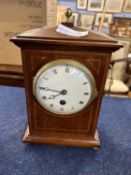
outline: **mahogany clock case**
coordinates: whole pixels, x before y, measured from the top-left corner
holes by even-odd
[[[23,64],[25,87],[27,104],[28,120],[28,127],[25,134],[23,141],[27,143],[32,143],[51,144],[72,146],[91,147],[99,147],[100,145],[99,139],[97,131],[97,125],[100,108],[103,94],[104,94],[104,89],[107,73],[108,68],[112,52],[122,47],[114,40],[101,36],[97,34],[91,33],[86,37],[82,38],[78,38],[70,37],[59,34],[55,32],[57,28],[43,30],[41,29],[31,32],[24,33],[10,40],[21,48]],[[96,83],[96,87],[98,92],[98,96],[94,99],[88,107],[78,113],[68,116],[64,116],[64,115],[60,117],[57,115],[49,112],[40,105],[37,101],[33,94],[33,79],[41,67],[51,61],[61,59],[68,59],[77,61],[86,66],[90,70],[94,77]]]

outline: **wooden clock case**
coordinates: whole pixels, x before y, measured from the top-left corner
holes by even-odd
[[[104,93],[104,89],[108,68],[110,62],[111,54],[122,46],[117,43],[117,41],[105,36],[102,36],[98,34],[90,31],[88,36],[79,38],[63,35],[56,32],[56,27],[53,28],[47,29],[43,28],[26,32],[17,36],[17,37],[11,39],[11,41],[21,48],[23,64],[25,86],[27,106],[28,118],[28,126],[23,139],[24,143],[33,143],[50,144],[72,146],[89,147],[93,147],[95,148],[100,146],[99,138],[97,130],[97,125],[98,119],[102,98]],[[71,116],[59,116],[49,112],[44,109],[36,100],[33,94],[32,83],[33,85],[33,79],[39,69],[44,65],[49,62],[53,60],[57,60],[59,59],[69,59],[77,61],[85,65],[92,73],[95,79],[98,95],[88,107],[82,111],[78,113]]]

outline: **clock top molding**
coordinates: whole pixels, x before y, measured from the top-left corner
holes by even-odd
[[[86,46],[87,47],[98,47],[103,49],[103,53],[104,52],[106,51],[104,49],[108,48],[107,52],[112,52],[123,46],[120,44],[119,44],[117,40],[105,34],[100,33],[92,31],[89,31],[89,33],[87,36],[81,37],[68,36],[60,33],[56,32],[57,27],[50,28],[44,27],[41,28],[28,31],[27,31],[21,34],[19,34],[15,37],[11,39],[15,44],[21,47],[24,47],[26,43],[28,43],[32,44],[37,42],[38,46],[45,44],[52,45],[60,46],[65,45],[70,47],[71,48],[70,46],[82,47]],[[79,31],[83,31],[83,29],[77,27],[73,27],[73,29]],[[74,50],[76,50],[75,48]]]

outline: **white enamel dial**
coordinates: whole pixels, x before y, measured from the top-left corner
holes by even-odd
[[[50,112],[61,115],[69,115],[74,114],[79,112],[89,105],[89,104],[93,99],[96,95],[95,81],[91,73],[84,65],[72,60],[56,60],[58,61],[53,61],[47,64],[40,69],[36,75],[33,82],[33,91],[36,98],[40,105]]]

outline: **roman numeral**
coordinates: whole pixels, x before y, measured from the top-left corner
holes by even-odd
[[[85,103],[83,101],[79,101],[79,104],[83,105]]]
[[[69,73],[70,69],[69,70],[68,64],[65,68],[65,72],[68,73]]]
[[[64,108],[61,107],[60,110],[63,111],[64,111]]]
[[[53,104],[49,104],[51,105],[49,106],[53,108],[55,106]]]
[[[40,90],[44,90],[46,88],[42,87],[39,87]]]
[[[88,92],[84,92],[84,95],[89,95],[89,93]]]
[[[56,69],[53,69],[53,73],[56,74],[58,73]]]
[[[48,78],[44,77],[43,78],[44,80],[48,80]]]
[[[87,85],[88,83],[89,82],[84,82],[83,85]]]
[[[47,99],[46,96],[43,96],[42,99],[45,100]]]

